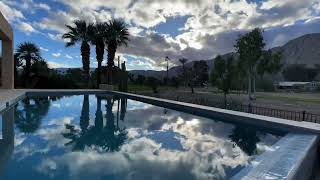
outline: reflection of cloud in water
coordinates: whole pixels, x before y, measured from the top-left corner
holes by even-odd
[[[235,128],[234,125],[171,110],[164,112],[163,108],[157,107],[139,102],[128,100],[127,109],[124,121],[119,121],[119,127],[126,127],[128,140],[120,148],[118,152],[103,153],[95,147],[86,147],[83,152],[72,152],[69,147],[64,145],[70,140],[63,137],[62,133],[66,131],[64,124],[74,124],[75,128],[80,130],[79,123],[79,115],[81,111],[78,106],[78,102],[82,105],[83,97],[74,96],[76,98],[68,97],[54,103],[69,103],[68,110],[63,111],[63,108],[51,108],[47,117],[43,120],[41,128],[32,134],[26,135],[18,133],[15,138],[16,145],[13,159],[19,161],[29,161],[33,159],[32,163],[33,167],[24,167],[32,172],[36,166],[36,172],[53,178],[57,178],[62,176],[77,179],[90,179],[94,177],[102,179],[184,179],[227,179],[248,163],[254,156],[249,156],[233,142],[228,138]],[[260,141],[257,145],[257,153],[270,149],[270,146],[276,141],[278,137],[268,134],[259,134]],[[96,111],[95,100],[91,95],[89,127],[95,125],[95,115]],[[104,113],[102,121],[106,124],[107,119],[106,112],[106,102],[102,99],[102,112]],[[118,101],[115,101],[112,108],[116,122]],[[36,158],[40,154],[43,158]]]

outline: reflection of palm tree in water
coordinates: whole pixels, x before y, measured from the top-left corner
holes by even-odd
[[[232,134],[229,136],[234,143],[249,156],[250,156],[257,152],[256,151],[257,146],[256,145],[260,140],[258,136],[258,134],[256,130],[250,127],[239,126],[238,124],[233,130]]]
[[[89,95],[84,95],[81,113],[80,118],[80,127],[81,131],[77,130],[73,125],[68,124],[64,125],[67,127],[65,128],[69,130],[69,133],[63,133],[63,136],[66,138],[71,139],[71,141],[65,144],[68,145],[73,145],[73,150],[84,150],[88,136],[87,138],[87,132],[89,124],[90,117],[89,116]]]
[[[34,133],[40,126],[42,118],[46,116],[48,112],[50,105],[50,100],[46,97],[33,98],[27,97],[18,104],[16,104],[14,108],[15,113],[15,123],[21,132],[26,133]]]
[[[124,121],[126,111],[127,105],[127,99],[126,98],[122,98],[120,99],[121,105],[120,116],[120,120]]]
[[[82,109],[80,120],[80,126],[81,130],[77,130],[73,125],[66,125],[66,127],[69,131],[68,133],[64,133],[63,136],[72,140],[66,144],[69,145],[73,145],[73,150],[83,150],[86,146],[95,148],[93,147],[101,148],[105,151],[115,151],[119,150],[121,145],[124,143],[127,138],[127,133],[125,128],[121,129],[115,126],[114,120],[114,116],[112,110],[113,104],[114,104],[111,98],[107,99],[106,109],[107,109],[106,119],[107,119],[106,125],[104,128],[103,119],[103,114],[101,108],[101,97],[97,96],[97,107],[95,119],[95,125],[88,128],[89,122],[89,100],[87,101],[85,96],[83,103],[84,102]]]
[[[107,138],[104,140],[106,140],[104,148],[108,150],[109,151],[117,151],[119,150],[121,145],[124,144],[124,143],[127,138],[127,133],[125,129],[126,128],[119,128],[118,123],[117,121],[117,126],[115,126],[114,117],[112,110],[113,104],[115,103],[111,100],[113,99],[108,98],[107,100],[106,109],[106,117],[107,121],[106,123],[106,127],[104,130],[104,134],[105,134]]]
[[[90,120],[89,115],[89,95],[84,95],[83,103],[82,108],[81,114],[80,117],[80,127],[83,132],[87,131],[87,129],[89,125],[89,118]]]

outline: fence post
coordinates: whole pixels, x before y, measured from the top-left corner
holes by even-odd
[[[305,117],[306,111],[301,112],[303,113],[303,116],[302,121],[305,121]]]
[[[248,112],[251,113],[252,113],[252,108],[251,103],[249,103],[248,108]]]

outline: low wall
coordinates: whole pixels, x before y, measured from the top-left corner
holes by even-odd
[[[271,150],[265,152],[252,161],[243,169],[232,178],[232,180],[238,180],[240,179],[245,180],[268,179],[288,179],[293,180],[310,179],[313,173],[313,168],[317,162],[317,152],[319,139],[317,135],[295,134],[290,133],[282,138],[275,144],[271,148]]]

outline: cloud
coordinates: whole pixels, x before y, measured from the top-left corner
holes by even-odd
[[[61,41],[64,42],[64,40],[62,38],[62,34],[57,34],[47,33],[48,37],[53,40],[57,41]]]
[[[1,6],[11,6],[11,10],[5,12],[15,19],[24,19],[22,12],[27,13],[30,8],[47,10],[47,14],[31,25],[39,31],[45,31],[45,33],[50,39],[62,42],[61,35],[67,31],[65,24],[71,24],[74,19],[84,19],[91,22],[95,22],[106,21],[112,18],[121,18],[127,23],[131,34],[129,45],[127,48],[122,48],[117,52],[136,58],[142,59],[147,67],[151,66],[154,69],[159,69],[164,57],[169,56],[173,63],[177,64],[177,59],[184,57],[190,60],[210,59],[219,54],[227,53],[234,50],[233,45],[239,34],[249,31],[256,27],[264,28],[267,47],[272,47],[280,45],[299,35],[310,32],[320,32],[315,30],[315,25],[311,31],[306,29],[311,26],[309,22],[318,22],[320,15],[320,3],[316,0],[300,1],[302,0],[283,0],[249,1],[245,0],[231,1],[224,1],[208,0],[204,1],[178,0],[174,1],[170,0],[164,0],[160,1],[150,0],[146,1],[140,0],[122,0],[116,1],[108,0],[104,1],[100,0],[91,0],[89,4],[86,0],[57,0],[57,2],[62,4],[66,8],[56,9],[52,9],[48,4],[40,3],[36,3],[32,0],[27,0],[23,1],[12,1],[0,2],[0,9],[8,9]],[[173,19],[177,17],[183,17],[187,20],[179,27],[174,27],[179,29],[177,35],[164,34],[156,28],[160,25],[166,25],[169,32],[172,27],[167,24],[169,18]],[[284,30],[290,30],[290,35],[286,34]],[[299,34],[298,30],[304,32]],[[149,9],[145,12],[146,7]]]
[[[11,21],[15,21],[21,19],[25,19],[25,18],[22,12],[14,8],[12,8],[6,4],[4,3],[6,2],[0,1],[0,10],[1,12],[7,20],[13,22]]]
[[[40,46],[40,50],[47,52],[50,50],[46,48]]]
[[[68,59],[73,59],[73,57],[67,54],[64,56]]]
[[[59,68],[67,68],[71,67],[71,66],[64,64],[51,61],[47,61],[49,68],[54,68],[52,69]]]
[[[93,0],[88,4],[86,0],[58,0],[67,6],[70,10],[59,10],[55,12],[49,12],[49,16],[44,18],[37,24],[42,29],[57,31],[59,35],[49,34],[50,39],[60,40],[60,34],[66,31],[65,24],[71,24],[73,20],[79,18],[94,22],[103,20],[107,20],[112,17],[119,18],[123,18],[129,25],[129,30],[132,36],[130,38],[129,47],[120,49],[120,53],[146,59],[152,65],[159,66],[165,56],[170,56],[175,64],[180,57],[185,57],[191,60],[210,59],[214,57],[218,54],[223,54],[232,51],[234,42],[240,33],[244,33],[255,27],[263,27],[270,35],[273,29],[282,28],[294,25],[298,21],[306,21],[320,15],[316,13],[320,6],[316,0],[311,0],[306,2],[298,0],[285,0],[281,1],[273,0],[258,2],[242,0],[238,1],[216,1],[212,0],[204,1],[176,0],[178,1],[165,0],[161,1],[131,1],[121,0],[121,2]],[[181,33],[174,37],[157,32],[148,30],[148,28],[156,28],[157,25],[166,23],[168,18],[176,17],[180,17],[184,16],[188,19],[181,29]],[[268,34],[266,41],[272,44],[280,44],[289,40],[291,38],[274,34],[274,39]],[[148,6],[148,11],[143,10]]]
[[[52,56],[56,58],[60,57],[61,55],[61,53],[52,53]]]
[[[47,4],[43,3],[38,3],[40,4],[35,4],[35,7],[45,10],[49,11],[51,9]]]
[[[32,33],[37,33],[38,31],[32,27],[33,26],[25,22],[20,22],[18,26],[19,30],[20,30],[28,35],[30,35]]]

